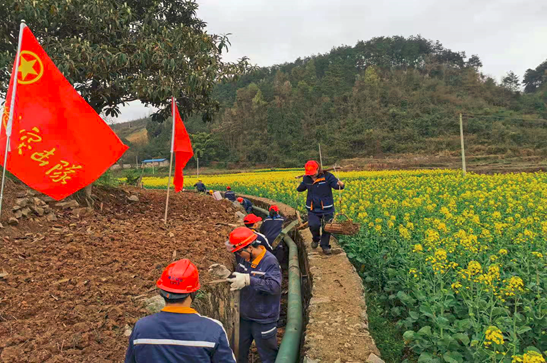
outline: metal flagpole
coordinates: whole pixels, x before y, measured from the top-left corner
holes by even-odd
[[[169,201],[170,184],[172,168],[173,158],[174,143],[175,133],[175,99],[173,96],[172,101],[172,114],[173,118],[172,139],[171,148],[170,163],[169,174],[167,186],[166,206],[165,210],[164,223],[167,224],[168,205]]]
[[[17,51],[15,61],[15,66],[14,73],[15,71],[13,86],[10,103],[8,122],[6,126],[6,143],[3,167],[1,187],[0,190],[0,217],[2,210],[2,205],[6,175],[7,166],[8,154],[10,150],[10,141],[12,130],[13,119],[14,115],[15,99],[18,81],[18,76],[20,56],[23,35],[23,31],[26,26],[25,21],[21,20],[20,29]],[[0,119],[0,125],[2,122]]]
[[[466,165],[465,154],[464,141],[463,128],[462,115],[460,112],[459,122],[460,120],[460,128],[461,146],[462,164],[463,176],[466,176]]]

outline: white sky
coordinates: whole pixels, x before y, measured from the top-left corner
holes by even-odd
[[[330,51],[333,47],[344,45],[354,46],[358,40],[367,40],[377,36],[401,35],[406,37],[419,34],[428,39],[439,40],[445,47],[455,51],[465,51],[467,56],[477,54],[483,62],[482,72],[499,80],[509,70],[514,71],[521,79],[526,69],[536,67],[547,58],[547,0],[330,0],[197,0],[200,5],[197,16],[208,23],[208,32],[219,34],[231,33],[230,40],[232,45],[225,59],[230,62],[247,55],[251,62],[260,66],[267,66],[292,61],[297,58]],[[118,121],[126,121],[149,115],[151,111],[137,102],[123,108]]]

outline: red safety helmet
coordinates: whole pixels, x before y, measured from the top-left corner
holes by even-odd
[[[165,297],[169,299],[172,292],[172,297],[176,298],[178,294],[189,294],[200,289],[199,274],[195,265],[187,259],[181,259],[170,264],[163,272],[161,276],[157,281],[156,286],[167,293],[161,294]]]
[[[279,212],[279,210],[278,206],[274,205],[272,205],[271,207],[270,205],[269,211],[272,211]]]
[[[229,242],[233,247],[231,251],[233,253],[238,251],[246,247],[252,243],[257,239],[257,235],[250,229],[246,227],[238,227],[231,232],[229,238]]]
[[[253,224],[262,221],[262,218],[257,216],[253,214],[249,214],[245,216],[243,221],[245,225],[246,224]]]
[[[243,198],[242,197],[238,197],[237,200],[239,203],[243,203]]]
[[[226,190],[231,190],[231,188],[232,187],[228,186],[227,185]]]
[[[313,160],[309,160],[305,165],[305,175],[313,175],[317,172],[319,168],[319,164],[315,161]]]

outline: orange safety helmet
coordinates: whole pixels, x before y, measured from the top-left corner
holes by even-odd
[[[232,246],[232,253],[236,252],[246,247],[252,243],[257,239],[257,235],[250,229],[246,227],[238,227],[231,232],[229,238],[229,242]]]
[[[254,214],[249,214],[245,216],[243,221],[245,225],[246,224],[253,224],[262,221],[262,218],[257,216]]]
[[[157,281],[156,285],[161,291],[161,295],[169,299],[178,299],[185,298],[185,295],[195,292],[200,289],[199,274],[195,265],[189,259],[181,259],[170,264],[163,272],[161,276]]]
[[[279,212],[279,210],[278,206],[274,205],[272,205],[271,207],[270,205],[269,211],[272,211]]]
[[[232,187],[228,186],[227,185],[226,190],[231,190],[231,188]]]
[[[242,197],[238,197],[237,200],[239,203],[243,203],[243,198]]]
[[[313,175],[317,172],[319,168],[319,164],[315,161],[313,160],[309,160],[305,165],[305,175],[309,175],[307,176]]]

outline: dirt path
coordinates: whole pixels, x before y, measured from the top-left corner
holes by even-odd
[[[207,268],[212,262],[230,265],[232,256],[224,249],[224,242],[231,229],[215,222],[237,222],[234,211],[229,201],[217,202],[210,197],[186,193],[174,195],[170,203],[170,223],[166,228],[162,222],[165,192],[132,190],[132,194],[138,195],[139,202],[129,202],[127,193],[117,189],[95,189],[99,200],[95,210],[76,213],[72,210],[62,210],[54,207],[58,220],[50,223],[43,218],[35,220],[24,220],[16,227],[8,226],[3,219],[4,228],[0,230],[0,273],[4,268],[8,275],[0,281],[0,362],[122,362],[127,345],[126,328],[148,313],[143,306],[143,298],[155,295],[155,282],[176,251],[176,259],[189,258],[198,266],[202,283],[215,278],[208,275]],[[21,192],[11,189],[10,194]]]

